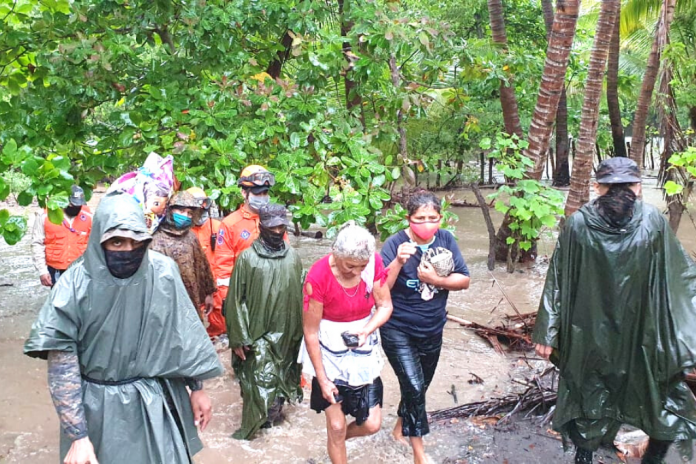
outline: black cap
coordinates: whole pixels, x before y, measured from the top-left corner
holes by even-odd
[[[73,185],[71,188],[71,194],[69,197],[69,203],[74,206],[81,206],[86,205],[85,195],[83,189],[77,185]]]
[[[634,161],[629,158],[623,157],[615,157],[604,160],[599,165],[596,174],[596,181],[601,184],[636,183],[642,183],[640,171],[638,166]]]
[[[287,216],[287,212],[286,208],[279,204],[269,203],[269,204],[262,206],[259,211],[260,224],[262,227],[269,228],[275,227],[283,225],[288,227],[289,223]]]

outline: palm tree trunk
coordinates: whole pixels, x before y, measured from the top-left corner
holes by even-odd
[[[620,22],[618,19],[615,23],[609,52],[607,68],[607,103],[612,135],[615,156],[623,157],[627,156],[621,113],[618,91],[618,77],[620,53]],[[620,19],[620,6],[617,15]]]
[[[566,90],[564,85],[558,105],[556,116],[556,160],[555,167],[553,171],[553,186],[558,187],[564,187],[570,185],[570,175],[568,159],[569,148],[568,139],[568,114]],[[550,37],[553,25],[554,16],[552,0],[542,0],[541,6],[547,33],[547,40]]]
[[[293,39],[289,31],[286,31],[281,39],[282,49],[278,51],[275,58],[268,64],[266,72],[275,80],[280,77],[283,65],[289,57],[291,51]]]
[[[645,144],[646,122],[654,88],[660,65],[661,54],[664,48],[674,14],[676,0],[663,0],[661,13],[657,28],[656,34],[651,49],[638,101],[633,123],[633,133],[630,154],[631,157],[641,168],[643,164],[643,155]]]
[[[580,0],[558,0],[547,50],[546,59],[537,101],[529,130],[529,147],[523,153],[536,164],[527,174],[529,178],[540,179],[543,171],[554,121],[564,87],[566,73],[570,52],[573,43],[578,17]]]
[[[568,111],[566,91],[564,86],[558,106],[556,118],[556,167],[553,176],[553,186],[558,187],[566,187],[570,185],[569,150],[568,123]]]
[[[568,199],[566,203],[565,212],[566,217],[570,216],[589,200],[589,182],[591,174],[595,147],[600,100],[602,95],[604,78],[609,50],[615,23],[618,19],[617,14],[621,0],[603,0],[592,50],[584,93],[584,98],[582,110],[577,153],[574,162]]]
[[[522,130],[520,122],[518,106],[511,75],[506,82],[501,80],[500,87],[500,98],[505,128],[505,131],[510,135],[515,134],[522,138]],[[488,0],[488,5],[491,31],[492,31],[493,42],[500,45],[507,52],[507,39],[504,20],[503,9],[501,0]]]

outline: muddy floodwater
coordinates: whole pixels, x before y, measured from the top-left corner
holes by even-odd
[[[46,362],[22,356],[22,346],[35,316],[48,295],[48,290],[41,286],[31,261],[29,233],[18,245],[8,246],[0,238],[0,463],[42,464],[58,462],[58,421],[46,386]],[[307,389],[304,402],[288,408],[286,423],[260,432],[253,441],[237,441],[230,437],[240,424],[242,405],[239,390],[230,367],[230,350],[218,352],[227,370],[224,376],[204,383],[214,405],[214,420],[201,436],[207,448],[195,457],[196,464],[233,463],[328,463],[324,416],[309,410]],[[459,245],[470,269],[472,280],[470,290],[450,293],[448,311],[453,315],[483,324],[494,324],[512,309],[503,296],[500,286],[521,312],[536,311],[545,275],[547,263],[555,242],[555,232],[548,233],[539,244],[539,260],[533,265],[523,267],[509,275],[501,265],[491,274],[487,269],[488,236],[480,211],[474,208],[453,208],[460,218],[456,233]],[[548,365],[529,352],[526,360],[523,354],[499,355],[481,338],[453,323],[447,322],[439,367],[427,396],[428,411],[502,395],[520,387],[510,380],[541,372]],[[458,420],[433,425],[425,441],[428,454],[434,463],[543,463],[572,462],[572,455],[564,454],[559,439],[532,420],[520,419],[502,428],[478,421]],[[350,463],[412,463],[410,450],[394,443],[389,434],[396,420],[395,412],[399,397],[397,380],[387,362],[382,377],[385,385],[383,429],[374,436],[347,442]],[[330,241],[291,237],[291,245],[299,249],[305,268],[329,251]],[[685,214],[678,236],[687,250],[696,252],[696,229],[691,219]],[[645,200],[663,207],[661,195],[651,182],[645,182]],[[607,450],[601,453],[602,462],[620,462]],[[483,379],[483,384],[469,384],[472,373]],[[472,201],[468,192],[454,192],[455,197]],[[680,462],[673,450],[667,462]],[[31,222],[36,208],[28,208]],[[494,212],[494,221],[498,226],[501,218]],[[25,209],[14,207],[13,211],[20,213]]]

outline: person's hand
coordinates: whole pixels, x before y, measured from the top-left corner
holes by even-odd
[[[366,327],[355,333],[358,337],[359,341],[358,342],[358,347],[362,347],[366,342],[371,333]]]
[[[431,263],[423,262],[418,266],[418,277],[420,281],[429,284],[437,286],[440,278]]]
[[[48,274],[42,274],[40,277],[41,284],[44,286],[51,287],[52,285],[52,280],[50,274],[46,273]]]
[[[207,316],[213,311],[214,307],[214,299],[213,294],[209,294],[211,295],[206,296],[204,304],[205,304],[204,315]]]
[[[245,353],[249,351],[251,347],[247,346],[243,346],[241,347],[233,348],[232,350],[237,357],[239,357],[242,361],[246,361],[246,357]]]
[[[64,464],[99,464],[95,454],[94,448],[88,436],[87,437],[73,441],[73,442],[64,460]]]
[[[545,345],[539,344],[535,344],[535,350],[537,355],[547,360],[549,360],[549,358],[553,350],[553,347]]]
[[[340,393],[334,383],[327,379],[322,380],[324,381],[318,381],[321,389],[322,395],[330,404],[336,404],[336,401],[334,395]]]
[[[397,254],[396,258],[401,265],[405,264],[411,256],[415,254],[417,250],[417,248],[413,242],[403,242],[397,249]]]
[[[204,431],[212,417],[212,404],[210,399],[204,390],[199,390],[190,393],[190,400],[194,418],[194,424],[199,427],[200,431]]]

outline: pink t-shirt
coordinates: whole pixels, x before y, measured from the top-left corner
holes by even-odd
[[[329,254],[313,264],[307,276],[304,289],[304,310],[308,310],[309,298],[323,304],[323,319],[338,322],[349,322],[361,319],[369,316],[375,303],[372,293],[367,293],[366,283],[361,280],[357,286],[346,289],[342,287],[333,274],[329,262]],[[375,252],[375,272],[374,282],[385,283],[386,273],[381,256]],[[307,284],[311,284],[312,292],[311,297],[307,295]]]

